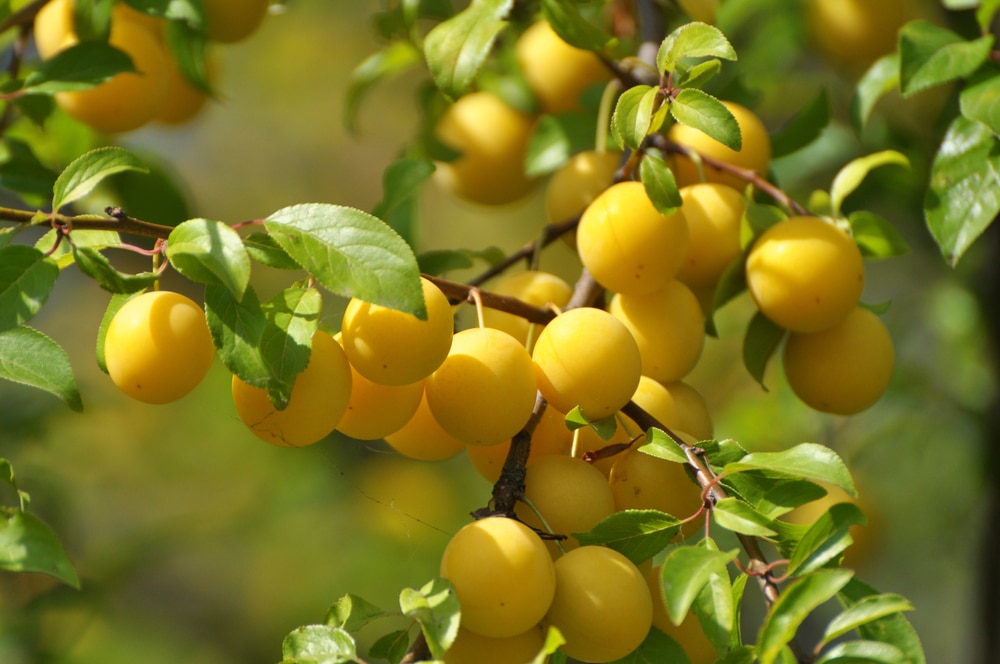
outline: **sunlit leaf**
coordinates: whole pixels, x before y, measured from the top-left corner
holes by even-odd
[[[778,452],[755,452],[747,455],[738,461],[727,464],[722,471],[727,475],[748,470],[761,470],[779,473],[798,478],[802,478],[837,485],[853,497],[857,496],[855,486],[845,463],[832,449],[813,443],[801,443],[789,449]]]
[[[705,92],[694,88],[681,90],[670,104],[670,113],[679,122],[699,130],[708,136],[735,151],[740,151],[742,147],[742,136],[740,126],[731,112],[722,102]]]
[[[474,0],[466,8],[451,18],[436,25],[426,36],[424,44],[425,56],[432,76],[438,88],[449,98],[458,99],[469,89],[481,67],[492,49],[495,39],[507,25],[506,18],[513,4],[513,0]]]
[[[712,511],[713,518],[718,525],[733,532],[754,536],[769,537],[778,534],[771,527],[771,519],[758,512],[748,505],[732,497],[728,497],[717,502]]]
[[[844,502],[833,505],[812,524],[795,546],[790,557],[787,573],[791,575],[803,575],[820,568],[836,558],[854,542],[849,532],[850,528],[857,525],[865,526],[866,518],[860,508],[850,502]]]
[[[307,625],[296,629],[286,636],[282,644],[282,655],[284,660],[300,664],[348,664],[356,661],[357,653],[354,638],[346,631],[340,628],[327,625]]]
[[[782,589],[782,593],[772,607],[760,630],[757,646],[757,654],[761,664],[772,664],[778,660],[780,653],[793,638],[802,622],[818,607],[835,596],[852,578],[853,572],[849,570],[821,570],[793,582]]]
[[[724,34],[714,26],[699,22],[690,22],[679,27],[663,40],[658,50],[656,61],[658,70],[664,72],[673,71],[679,61],[685,58],[703,58],[710,57],[736,61],[738,55]]]
[[[188,278],[201,283],[218,283],[229,289],[235,297],[240,298],[250,282],[250,258],[238,233],[222,222],[205,219],[194,219],[183,222],[172,230],[168,238],[166,255],[176,269]]]
[[[867,70],[856,85],[855,93],[851,101],[851,118],[856,131],[863,130],[877,102],[885,95],[899,86],[899,53],[891,53],[880,58]]]
[[[400,607],[405,615],[415,618],[420,625],[431,654],[438,659],[442,659],[446,650],[451,646],[458,634],[460,611],[457,595],[450,582],[440,577],[429,582],[419,589],[405,588],[400,595]]]
[[[673,624],[680,624],[684,619],[691,605],[701,590],[709,581],[712,575],[724,570],[727,564],[736,558],[738,550],[734,549],[727,552],[715,551],[699,546],[679,546],[668,554],[661,565],[662,585],[666,606]]]
[[[81,411],[83,407],[81,398],[75,379],[69,357],[60,345],[37,330],[23,325],[0,332],[0,378],[46,391],[60,398],[74,411]]]
[[[909,167],[909,160],[901,153],[891,150],[885,150],[852,160],[839,171],[832,182],[830,193],[833,215],[838,216],[843,202],[864,180],[872,170],[881,166],[893,164]]]
[[[622,510],[603,519],[588,533],[572,533],[582,545],[603,545],[618,551],[637,564],[647,560],[665,548],[680,530],[681,522],[673,516],[654,510]]]
[[[123,273],[114,268],[105,256],[98,251],[89,247],[75,246],[73,252],[75,262],[81,271],[97,281],[102,288],[112,293],[131,293],[144,290],[156,282],[159,277],[156,273],[146,272],[132,275]]]
[[[670,214],[682,205],[678,187],[673,173],[661,155],[650,150],[643,158],[640,164],[640,178],[647,194],[659,212],[663,214]]]
[[[35,572],[47,574],[75,588],[79,588],[79,578],[62,545],[50,527],[34,516],[26,512],[18,510],[6,515],[0,510],[0,569],[12,572]]]
[[[827,626],[820,643],[825,644],[858,628],[873,621],[895,614],[914,610],[911,602],[901,595],[887,593],[865,597],[836,616]]]
[[[612,132],[615,138],[619,143],[632,149],[638,149],[645,138],[650,128],[655,104],[660,93],[658,89],[648,85],[637,85],[625,91],[618,99],[612,118]]]
[[[87,195],[103,180],[113,174],[128,170],[146,172],[147,168],[134,154],[122,148],[114,146],[107,146],[87,152],[70,163],[57,178],[53,190],[53,203],[52,208],[56,210]]]

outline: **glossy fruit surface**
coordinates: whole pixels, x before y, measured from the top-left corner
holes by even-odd
[[[113,317],[107,328],[104,347],[106,367],[112,380],[119,389],[132,398],[151,404],[161,404],[174,401],[186,395],[200,383],[210,368],[215,350],[202,307],[189,298],[173,291],[148,291],[126,302]]]
[[[565,415],[549,405],[545,410],[532,435],[528,460],[547,455],[565,455],[570,452],[574,434],[565,426]],[[472,464],[478,473],[489,483],[494,484],[499,478],[512,441],[504,441],[499,444],[487,446],[477,445],[467,445],[466,450]]]
[[[672,280],[659,290],[647,294],[633,295],[615,294],[609,305],[609,313],[626,326],[635,340],[640,353],[643,374],[665,384],[683,378],[695,367],[704,347],[705,333],[704,316],[697,298],[686,285],[677,280]]]
[[[676,278],[694,289],[705,287],[714,287],[727,267],[741,255],[740,230],[745,204],[742,193],[731,187],[717,183],[697,183],[681,188],[680,193],[683,202],[682,209],[688,225],[690,239],[687,254]]]
[[[744,106],[728,101],[722,101],[738,122],[742,137],[742,146],[739,151],[735,151],[696,128],[681,124],[674,124],[668,132],[668,138],[674,142],[694,150],[700,154],[755,172],[766,177],[770,168],[771,154],[771,143],[767,128],[756,115]],[[702,181],[698,168],[692,160],[679,155],[673,161],[674,172],[678,186],[683,187]],[[703,169],[705,181],[724,183],[742,192],[747,186],[747,180],[705,165]]]
[[[450,348],[453,334],[454,318],[450,304],[440,289],[427,279],[421,278],[428,319],[422,320],[410,314],[353,298],[348,304],[342,320],[342,343],[350,361],[357,371],[373,382],[390,385],[402,385],[417,382],[427,377],[443,362]]]
[[[480,635],[495,638],[506,638],[521,634],[538,624],[548,610],[556,589],[556,574],[550,554],[537,534],[519,521],[503,517],[489,517],[472,522],[461,528],[445,546],[440,565],[440,575],[453,584],[461,606],[461,627]]]
[[[827,330],[808,334],[789,334],[783,353],[784,372],[793,391],[802,401],[818,411],[841,415],[852,415],[869,408],[883,395],[892,377],[894,362],[894,345],[888,330],[879,317],[866,308],[856,307],[843,320]]]
[[[256,31],[263,21],[270,5],[270,0],[203,0],[207,23],[207,35],[210,40],[225,43],[231,43],[243,40]]]
[[[234,375],[232,382],[232,397],[239,417],[254,435],[268,443],[284,447],[300,447],[313,444],[323,439],[335,429],[346,411],[351,392],[351,368],[341,346],[325,331],[317,330],[312,339],[312,348],[308,365],[296,378],[287,407],[279,411],[271,401],[265,389],[251,386]]]
[[[456,455],[464,449],[464,443],[444,430],[434,417],[427,403],[426,393],[424,393],[416,410],[408,422],[401,428],[385,437],[385,441],[397,452],[409,458],[426,461],[440,461]]]
[[[448,356],[424,383],[427,402],[435,418],[447,432],[467,444],[478,445],[494,445],[509,439],[523,428],[530,416],[535,402],[537,386],[532,358],[522,344],[512,336],[500,330],[485,327],[465,329],[455,334]]]
[[[627,403],[638,384],[641,373],[641,360],[636,342],[626,326],[604,310],[587,307],[567,310],[549,323],[540,334],[533,353],[539,389],[548,402],[558,410],[567,413],[578,406],[589,420],[594,421],[613,415]]]
[[[860,251],[851,237],[835,226],[817,217],[797,216],[780,221],[764,232],[754,243],[747,260],[746,279],[749,292],[760,311],[778,325],[794,332],[814,332],[827,329],[843,319],[858,303],[865,284],[865,269]]]
[[[486,637],[461,628],[455,641],[444,656],[444,664],[530,664],[541,651],[544,645],[545,635],[540,627],[536,626],[520,634],[500,639]]]
[[[508,273],[497,280],[489,289],[493,293],[515,297],[529,304],[541,307],[545,307],[550,305],[561,308],[567,304],[572,294],[572,288],[562,278],[550,273],[536,270]],[[484,326],[505,331],[523,344],[527,343],[530,324],[527,320],[519,316],[492,308],[485,308],[483,312]]]
[[[628,558],[614,550],[599,546],[581,546],[561,557],[555,562],[556,592],[545,621],[559,629],[567,642],[560,648],[565,654],[583,662],[610,662],[626,656],[642,643],[651,627],[653,610],[652,599],[644,576]]]
[[[678,273],[688,249],[689,233],[686,221],[679,210],[669,215],[661,214],[650,200],[641,182],[629,181],[615,184],[600,194],[583,212],[577,229],[576,240],[581,261],[599,283],[610,291],[632,294],[650,293],[661,288]]]
[[[690,479],[683,465],[656,457],[638,450],[631,450],[619,456],[612,467],[608,479],[615,501],[616,512],[627,509],[653,509],[668,513],[681,520],[688,518],[697,512],[702,504],[700,487]],[[682,532],[689,536],[699,528],[704,519],[700,518],[685,525]]]
[[[383,385],[369,380],[352,367],[352,386],[351,395],[346,412],[337,426],[337,430],[353,438],[361,440],[377,440],[398,431],[410,420],[416,411],[423,397],[423,381],[402,385]]]
[[[545,199],[546,214],[550,223],[562,223],[579,214],[600,194],[611,185],[621,162],[621,153],[612,151],[600,152],[590,150],[578,153],[569,158],[552,176],[546,188]]]
[[[611,79],[611,72],[595,53],[577,48],[563,41],[546,20],[540,20],[529,26],[519,38],[515,47],[516,59],[525,79],[535,95],[543,112],[548,113],[560,113],[582,109],[579,99],[584,90],[590,86]]]
[[[446,162],[438,162],[434,177],[444,190],[468,201],[485,205],[502,205],[523,198],[534,187],[534,180],[525,174],[525,161],[529,139],[534,126],[533,118],[514,109],[492,92],[476,91],[465,95],[454,102],[442,115],[435,128],[435,135],[444,145],[461,154],[456,159]]]
[[[806,23],[812,43],[819,52],[837,64],[855,70],[863,70],[878,58],[895,50],[897,43],[897,32],[906,21],[917,16],[906,0],[883,0],[876,3],[865,0],[810,0],[805,3]]]

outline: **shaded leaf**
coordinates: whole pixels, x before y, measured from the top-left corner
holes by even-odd
[[[281,410],[286,406],[296,377],[307,367],[311,353],[312,338],[318,328],[322,305],[322,297],[315,288],[292,286],[281,291],[261,306],[267,322],[262,332],[259,346],[262,359],[272,377],[267,386],[272,403]]]
[[[657,628],[653,627],[639,646],[625,657],[615,660],[615,664],[660,664],[669,662],[671,664],[690,664],[691,661],[679,643]]]
[[[637,85],[623,92],[617,100],[611,123],[612,132],[616,141],[620,144],[634,150],[638,149],[647,135],[651,125],[653,113],[660,94],[659,89],[646,85]]]
[[[16,510],[4,517],[0,510],[0,569],[12,572],[35,572],[47,574],[75,588],[79,588],[79,578],[62,545],[49,526],[27,512]]]
[[[250,285],[240,298],[236,298],[231,291],[219,284],[208,284],[205,289],[204,304],[208,326],[219,358],[229,371],[251,386],[266,388],[271,380],[271,374],[260,353],[261,338],[267,322],[255,290]]]
[[[960,96],[960,107],[962,115],[971,120],[983,123],[996,135],[1000,137],[1000,71],[991,68],[985,69],[974,76],[962,90]]]
[[[767,390],[764,380],[767,364],[779,347],[787,331],[773,322],[758,310],[751,319],[744,336],[742,350],[744,364],[751,376],[760,384],[763,389]]]
[[[31,319],[41,310],[48,298],[59,275],[59,269],[55,261],[47,257],[38,249],[24,245],[10,244],[0,248],[0,331],[11,329]]]
[[[891,615],[914,610],[912,603],[904,597],[896,594],[887,593],[865,597],[836,616],[827,626],[820,643],[826,644],[843,635],[868,623]]]
[[[11,136],[6,136],[3,140],[4,154],[0,164],[0,186],[24,195],[47,197],[51,192],[57,177],[56,173],[42,163],[36,156],[28,143]]]
[[[703,631],[716,650],[723,651],[730,647],[737,616],[734,589],[727,568],[723,569],[711,575],[708,582],[697,595],[691,609],[697,617]],[[709,538],[701,542],[707,549],[717,551],[718,549],[714,541]]]
[[[41,63],[24,81],[22,89],[26,94],[52,94],[57,92],[87,89],[104,82],[120,72],[136,72],[131,58],[124,52],[105,42],[89,41],[79,43],[60,52],[52,58]]]
[[[640,177],[647,195],[660,213],[669,215],[682,205],[682,201],[674,174],[658,152],[648,151],[640,163]]]
[[[276,269],[293,270],[298,270],[302,267],[290,257],[278,244],[273,237],[264,232],[257,232],[247,235],[243,240],[244,246],[250,258],[262,264]]]
[[[851,527],[857,525],[865,525],[866,519],[862,511],[853,503],[846,502],[833,505],[812,524],[795,546],[790,557],[787,575],[803,575],[822,567],[837,557],[853,543],[853,539],[849,532]]]
[[[900,649],[905,655],[909,664],[926,664],[926,658],[919,636],[905,616],[901,613],[896,613],[858,626],[857,631],[862,639],[888,643]],[[859,580],[853,578],[839,593],[840,600],[848,607],[854,606],[865,599],[879,594],[876,590]]]
[[[855,211],[849,217],[852,236],[864,256],[874,258],[887,258],[903,255],[909,252],[910,248],[904,237],[886,220],[880,216],[868,211]]]
[[[529,141],[525,165],[525,173],[529,176],[540,176],[553,172],[566,162],[572,155],[591,148],[596,130],[596,116],[589,113],[561,113],[556,115],[544,115],[538,119]]]
[[[587,533],[573,533],[581,545],[604,545],[621,553],[637,564],[649,559],[664,549],[677,534],[681,526],[680,521],[672,516],[656,510],[622,510],[604,518]]]
[[[480,68],[492,49],[496,37],[507,25],[506,18],[513,4],[513,0],[473,0],[466,8],[451,18],[436,25],[426,36],[424,43],[424,51],[431,75],[437,86],[445,96],[454,99],[461,97],[471,86]]]
[[[385,659],[394,664],[400,662],[409,648],[410,642],[409,630],[405,629],[390,632],[379,637],[371,646],[369,650],[369,656],[374,658]]]
[[[895,164],[909,167],[909,161],[905,155],[893,150],[885,150],[852,160],[839,171],[835,177],[831,186],[830,194],[833,216],[839,216],[843,201],[860,185],[872,170],[884,165]]]
[[[683,621],[692,603],[713,575],[725,569],[726,565],[737,557],[738,552],[737,548],[727,552],[714,551],[700,546],[679,546],[668,554],[661,567],[662,587],[666,606],[672,622],[677,625]]]
[[[349,592],[336,601],[328,610],[325,622],[329,625],[342,628],[350,632],[356,632],[372,620],[385,615],[385,611],[364,599]]]
[[[910,661],[902,651],[894,645],[873,641],[851,641],[838,644],[821,654],[819,658],[815,660],[816,664],[830,664],[836,662],[844,664],[909,664]]]
[[[899,86],[899,56],[897,52],[883,56],[879,59],[866,71],[857,84],[851,102],[851,119],[856,131],[863,130],[877,102],[885,95]]]
[[[772,158],[777,158],[791,154],[807,146],[819,137],[830,121],[830,105],[826,89],[822,88],[816,96],[784,125],[780,130],[771,136]]]
[[[365,95],[372,86],[421,64],[423,54],[410,42],[398,40],[389,44],[381,50],[369,56],[354,68],[350,76],[348,87],[345,97],[345,107],[344,120],[347,128],[352,132],[357,132],[357,120],[359,107]]]
[[[80,411],[84,408],[68,356],[61,346],[47,336],[32,328],[23,325],[0,332],[0,378],[46,391],[60,398],[74,411]]]
[[[988,60],[994,39],[990,34],[968,42],[958,34],[924,20],[916,20],[908,23],[900,29],[899,38],[900,70],[900,87],[904,96],[938,85],[969,76]]]
[[[573,0],[542,0],[542,10],[544,17],[560,37],[569,44],[583,49],[600,52],[613,46],[617,40],[610,34],[585,19],[574,5]]]
[[[250,258],[238,233],[223,222],[205,219],[193,219],[181,223],[172,230],[167,241],[166,256],[177,270],[190,279],[205,284],[217,283],[227,287],[237,299],[242,296],[249,283],[251,267]]]
[[[124,304],[141,293],[142,291],[127,293],[117,293],[112,296],[106,308],[99,326],[96,345],[96,362],[101,371],[107,374],[108,372],[105,359],[105,343],[108,326],[116,313]]]
[[[72,161],[57,178],[53,190],[53,211],[58,209],[87,195],[103,180],[113,174],[129,170],[146,172],[147,168],[142,163],[134,154],[122,148],[114,146],[106,146],[89,151]]]
[[[122,273],[113,267],[105,256],[95,249],[82,246],[74,246],[73,251],[74,260],[81,271],[97,281],[102,288],[112,293],[132,293],[144,290],[154,284],[159,278],[158,273],[148,272],[131,275]]]
[[[780,653],[793,639],[798,628],[808,615],[819,606],[835,596],[851,579],[853,573],[849,570],[821,570],[793,582],[784,588],[778,599],[772,607],[760,630],[756,648],[759,660],[763,664],[772,664],[779,660]]]

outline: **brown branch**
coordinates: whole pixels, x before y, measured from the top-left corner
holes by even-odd
[[[16,26],[26,26],[31,24],[40,9],[51,0],[34,0],[13,13],[0,23],[0,34]]]
[[[439,276],[427,274],[421,275],[436,285],[449,298],[464,302],[473,302],[473,294],[478,293],[480,300],[484,306],[516,315],[525,319],[530,322],[544,325],[553,319],[556,314],[552,309],[531,305],[515,297],[497,294],[482,290],[470,285],[445,279]]]
[[[147,222],[127,215],[121,208],[113,207],[106,208],[107,218],[94,215],[66,215],[54,212],[48,213],[36,212],[0,207],[0,221],[6,221],[28,225],[39,225],[48,224],[66,229],[115,231],[128,234],[166,240],[174,227]]]

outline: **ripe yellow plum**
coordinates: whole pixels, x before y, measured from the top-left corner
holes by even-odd
[[[893,52],[897,43],[897,32],[904,23],[917,16],[914,3],[903,0],[885,0],[875,3],[864,0],[809,0],[805,5],[806,22],[811,42],[819,52],[832,62],[851,70],[857,71],[865,69],[881,56]]]
[[[534,127],[534,118],[516,110],[492,92],[478,91],[464,95],[448,107],[437,122],[434,133],[444,145],[460,153],[455,160],[437,163],[434,179],[444,190],[466,200],[484,205],[501,205],[516,201],[530,192],[536,182],[525,174],[525,162],[529,140]]]
[[[887,388],[892,377],[894,362],[894,347],[890,333],[879,317],[866,308],[856,307],[840,322],[828,329],[814,333],[791,333],[786,341],[783,353],[784,373],[793,392],[805,403],[818,411],[841,415],[852,415],[869,408],[880,398]]]
[[[595,198],[612,184],[621,161],[621,153],[614,151],[599,152],[595,150],[587,150],[574,155],[554,172],[546,187],[545,196],[545,204],[549,223],[564,222],[581,213]]]
[[[408,422],[401,428],[385,437],[386,443],[400,454],[409,458],[426,461],[440,461],[456,455],[464,449],[464,443],[444,430],[434,417],[428,405],[425,391],[415,412]]]
[[[572,288],[561,278],[551,273],[535,270],[509,273],[498,279],[489,290],[493,293],[515,297],[529,304],[542,307],[553,305],[560,308],[566,305],[572,295]],[[485,308],[483,312],[484,326],[504,331],[514,337],[523,345],[527,343],[530,323],[522,317],[492,308]]]
[[[519,521],[502,517],[488,517],[465,525],[454,535],[446,546],[440,564],[440,575],[454,586],[461,608],[461,627],[479,635],[494,638],[508,638],[524,633],[539,623],[549,609],[556,590],[556,573],[550,554],[537,534]]]
[[[674,381],[664,386],[673,398],[677,414],[677,431],[688,432],[695,441],[711,440],[714,435],[713,420],[705,399],[699,391],[689,384],[683,381]]]
[[[561,557],[555,562],[556,592],[544,622],[558,628],[567,641],[560,649],[568,656],[587,663],[609,662],[626,656],[641,644],[647,635],[652,624],[653,604],[645,576],[628,558],[614,550],[600,546],[581,546]]]
[[[172,55],[168,53],[167,93],[162,106],[155,120],[163,125],[177,126],[188,122],[198,115],[205,106],[210,97],[209,93],[193,85],[183,74]],[[216,72],[216,60],[211,51],[206,54],[206,75],[210,86],[217,77]]]
[[[410,314],[354,298],[348,304],[342,319],[342,345],[352,365],[369,380],[386,385],[401,385],[418,382],[431,374],[444,360],[450,348],[454,329],[454,315],[447,297],[429,280],[421,278],[428,319],[422,320]]]
[[[765,176],[769,172],[771,157],[771,142],[766,126],[752,111],[734,102],[722,101],[738,122],[742,137],[742,150],[735,151],[696,128],[677,123],[668,130],[668,138],[675,143],[694,150],[698,153]],[[683,187],[703,181],[697,166],[691,159],[677,154],[673,160],[673,169],[678,186]],[[726,184],[742,192],[748,183],[738,176],[703,165],[704,181]]]
[[[106,367],[113,382],[122,392],[137,400],[153,404],[172,402],[186,395],[200,383],[210,368],[215,351],[203,309],[189,298],[176,292],[150,291],[131,299],[117,311],[107,328],[104,347]]]
[[[615,512],[614,498],[605,476],[596,468],[579,458],[559,455],[547,455],[530,460],[526,467],[525,497],[539,511],[553,533],[568,536],[561,544],[567,551],[577,547],[579,543],[572,533],[587,532],[603,519]],[[520,519],[527,524],[542,531],[546,530],[545,525],[532,508],[526,503],[517,505],[516,511]],[[554,555],[558,554],[558,548],[552,542],[548,547]]]
[[[540,626],[535,626],[523,633],[505,638],[491,638],[479,635],[466,629],[460,628],[456,639],[444,656],[444,664],[530,664],[544,647],[545,635]]]
[[[702,507],[701,488],[688,476],[684,465],[658,458],[639,450],[630,450],[618,458],[612,467],[608,480],[615,500],[616,511],[628,509],[656,509],[682,520],[692,516]],[[683,535],[689,535],[696,531],[703,522],[703,515],[683,527]]]
[[[637,445],[641,444],[642,431],[628,418],[618,413],[615,432],[609,440],[604,440],[590,427],[583,427],[574,432],[576,437],[574,451],[574,457],[582,458],[589,453],[595,453],[603,455],[598,458],[592,458],[591,464],[607,477],[616,460],[628,449],[628,445]]]
[[[248,37],[257,30],[263,21],[270,5],[270,0],[202,0],[206,14],[207,34],[209,39],[216,42],[231,43],[240,41]]]
[[[680,193],[683,202],[682,209],[689,228],[690,241],[685,259],[676,278],[695,290],[702,288],[714,288],[725,270],[741,254],[740,231],[745,205],[743,195],[734,188],[718,183],[697,183],[681,188]]]
[[[638,384],[641,373],[641,360],[638,347],[627,327],[606,311],[590,307],[581,307],[566,311],[551,321],[541,332],[533,352],[539,390],[549,403],[562,412],[568,412],[578,406],[589,420],[596,421],[612,415],[628,402]]]
[[[629,181],[615,184],[597,196],[582,214],[576,233],[577,247],[582,263],[591,273],[595,280],[610,291],[632,294],[646,294],[660,289],[678,274],[688,249],[689,235],[687,223],[680,209],[668,215],[661,214],[650,200],[641,182]]]
[[[565,415],[552,407],[546,407],[532,435],[528,461],[540,456],[568,454],[571,449],[573,434],[565,425]],[[466,450],[470,460],[476,470],[484,479],[492,484],[498,481],[512,441],[504,441],[499,444],[487,446],[477,445],[467,445]]]
[[[346,412],[337,426],[337,430],[353,438],[361,440],[374,440],[383,438],[401,429],[414,415],[423,397],[423,381],[402,385],[386,385],[373,382],[362,375],[352,366],[352,389]]]
[[[866,518],[866,525],[853,525],[848,529],[853,542],[844,552],[843,565],[854,568],[861,567],[872,562],[882,544],[880,537],[882,530],[881,516],[873,504],[852,496],[838,486],[827,483],[820,484],[828,493],[818,499],[800,506],[780,517],[784,521],[803,526],[811,526],[834,505],[841,503],[852,503],[862,510]],[[861,498],[866,496],[863,485],[858,487]]]
[[[548,113],[562,113],[581,109],[580,96],[590,86],[611,79],[611,72],[594,52],[572,46],[561,39],[547,21],[541,20],[534,23],[523,32],[515,46],[515,53],[518,64],[529,86],[534,93],[543,112]]]
[[[798,216],[780,221],[765,231],[753,245],[747,259],[746,278],[749,293],[761,312],[778,325],[794,332],[815,332],[827,329],[843,319],[858,303],[865,284],[865,269],[859,248],[846,232],[818,217]]]
[[[664,384],[681,379],[695,367],[704,347],[705,333],[704,316],[697,298],[686,285],[677,280],[672,280],[659,290],[647,294],[635,295],[615,294],[608,307],[611,315],[624,324],[636,341],[640,354],[643,374]]]
[[[428,404],[435,418],[444,430],[468,445],[494,445],[509,439],[521,430],[531,415],[537,392],[537,384],[531,356],[520,342],[506,332],[486,327],[466,329],[455,334],[449,354],[444,361],[425,381],[425,392]]]
[[[272,403],[265,389],[251,386],[235,375],[232,381],[232,397],[239,417],[255,436],[271,444],[286,447],[300,447],[313,444],[323,439],[334,430],[346,411],[351,392],[351,368],[341,346],[325,331],[317,330],[312,337],[312,348],[308,365],[296,378],[287,407],[279,411]]]

